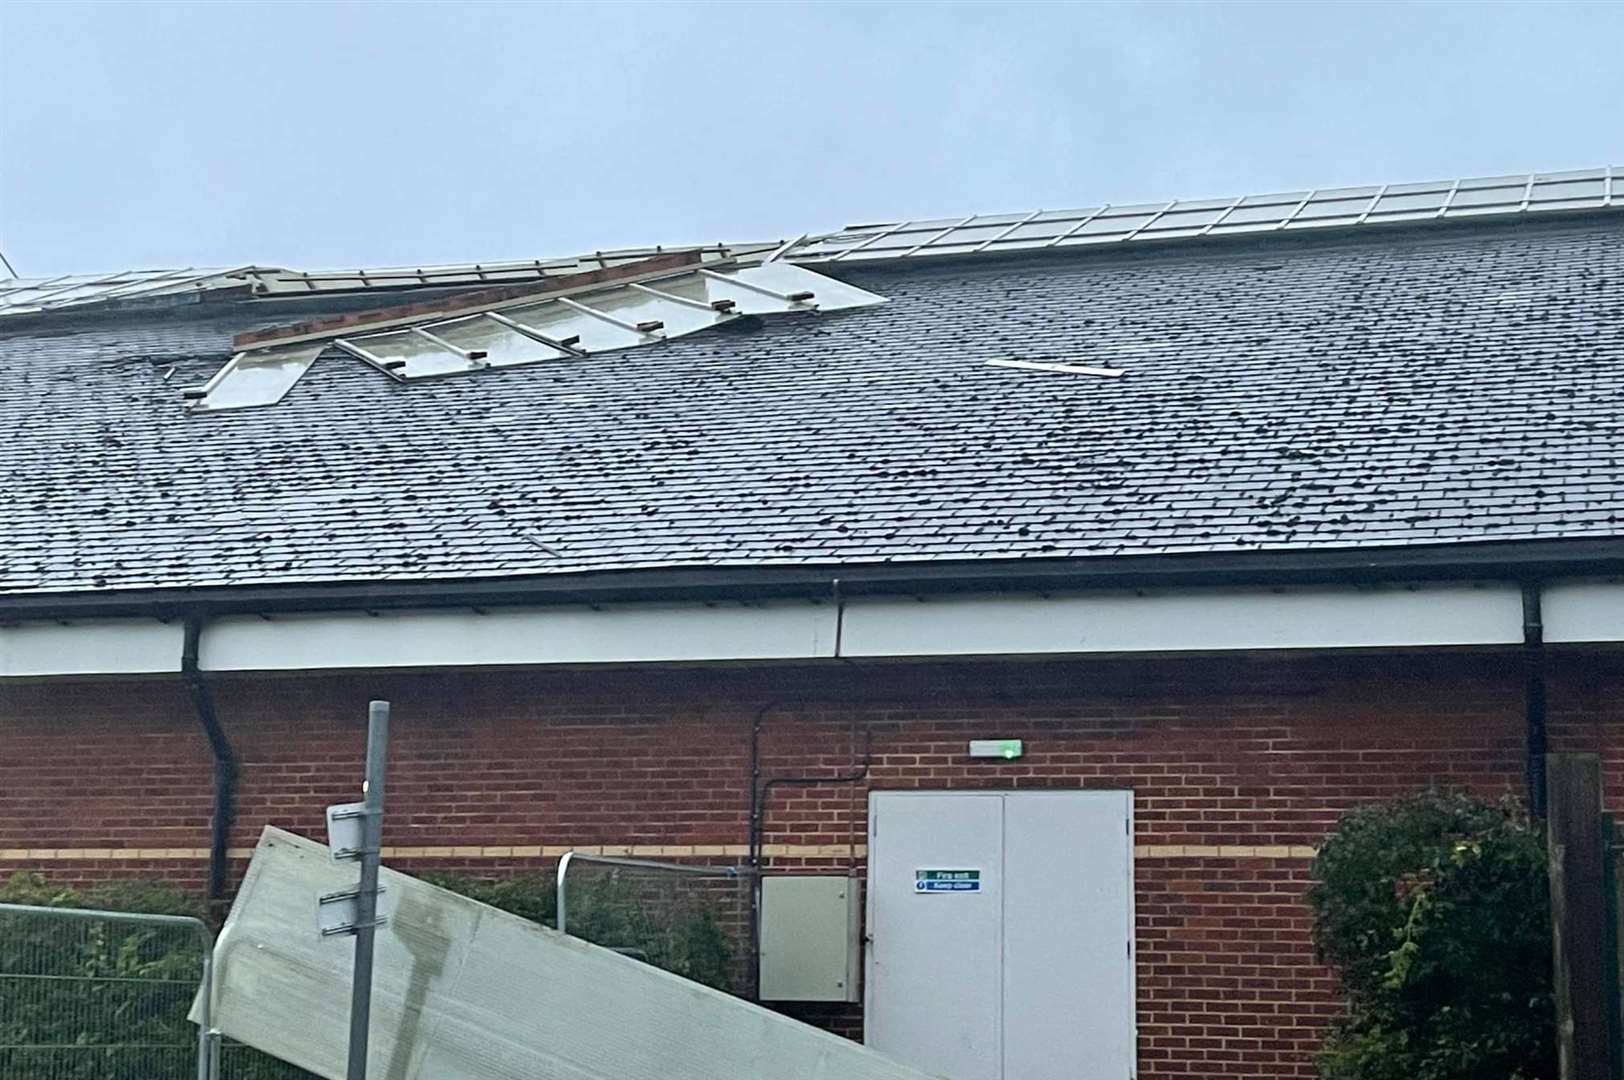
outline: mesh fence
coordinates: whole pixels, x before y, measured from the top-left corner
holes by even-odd
[[[0,1076],[8,1080],[150,1080],[197,1077],[198,1031],[186,1018],[201,978],[206,941],[196,927],[180,924],[153,925],[48,912],[0,913]]]
[[[604,863],[577,856],[567,866],[565,883],[568,933],[719,989],[745,995],[750,989],[750,901],[753,878],[724,868],[676,867],[658,864]]]
[[[209,941],[199,925],[185,920],[150,922],[133,915],[106,916],[67,909],[12,909],[0,910],[0,1080],[195,1080],[199,1075],[198,1027],[187,1018],[201,982]],[[310,1075],[250,1048],[228,1042],[220,1048],[218,1080],[306,1080]]]

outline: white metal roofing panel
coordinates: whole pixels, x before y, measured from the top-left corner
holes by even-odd
[[[385,868],[380,877],[391,912],[377,935],[368,1073],[392,1080],[842,1080],[923,1080],[924,1075],[846,1039]],[[331,1080],[345,1076],[353,941],[345,936],[322,937],[317,930],[317,896],[354,886],[355,868],[331,864],[326,847],[278,829],[266,828],[216,948],[215,1022],[222,1033]]]
[[[1226,200],[1172,200],[1168,202],[1036,211],[1023,214],[973,215],[960,219],[856,225],[802,242],[788,250],[786,258],[808,262],[846,262],[1036,250],[1156,240],[1209,238],[1235,234],[1486,216],[1508,216],[1549,211],[1624,209],[1624,166],[1600,169],[1252,195]]]
[[[120,301],[146,300],[201,293],[225,288],[250,286],[253,282],[254,268],[229,268],[132,271],[109,274],[68,275],[40,278],[17,278],[0,281],[0,316],[42,313],[63,308]]]

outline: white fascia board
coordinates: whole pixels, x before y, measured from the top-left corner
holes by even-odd
[[[1343,589],[1332,588],[1187,590],[1160,592],[862,599],[847,601],[842,618],[830,603],[614,605],[516,609],[333,613],[230,617],[208,622],[200,638],[200,668],[212,671],[251,671],[833,659],[838,634],[842,657],[858,658],[1504,645],[1522,642],[1520,593],[1513,585],[1446,585],[1411,588]],[[179,672],[185,628],[148,618],[0,626],[0,677]],[[1556,585],[1545,594],[1546,640],[1555,642],[1624,640],[1624,584]]]
[[[0,626],[0,677],[59,676],[67,675],[175,673],[180,671],[185,628],[180,622],[165,623],[152,619],[116,619],[64,623],[40,622]]]
[[[847,603],[842,631],[842,657],[1120,653],[1373,647],[1407,647],[1515,644],[1522,642],[1520,590],[1511,585],[1362,589],[1337,588],[1188,590],[1173,592],[865,600]]]
[[[1543,625],[1543,639],[1549,643],[1624,642],[1624,583],[1599,581],[1595,582],[1574,582],[1552,585],[1541,591],[1541,618]]]
[[[493,610],[483,614],[466,610],[286,615],[272,618],[234,617],[208,623],[200,639],[200,668],[211,671],[304,670],[322,669],[810,659],[833,657],[837,616],[833,604],[793,603],[753,605],[640,605]]]

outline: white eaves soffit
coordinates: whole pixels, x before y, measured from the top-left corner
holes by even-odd
[[[179,673],[185,630],[180,622],[161,622],[155,619],[109,619],[68,622],[36,622],[0,625],[0,678],[76,675],[122,674],[127,675]]]
[[[850,599],[839,605],[808,601],[738,604],[609,605],[588,607],[310,614],[220,619],[204,627],[199,664],[206,670],[227,671],[617,664],[624,663],[1066,655],[1362,648],[1409,648],[1518,645],[1523,641],[1521,590],[1512,584],[1378,588],[1200,589],[1161,592]]]
[[[643,280],[594,286],[572,294],[516,300],[471,313],[422,320],[373,332],[239,351],[207,384],[183,392],[191,411],[211,412],[274,404],[286,394],[329,344],[402,382],[564,360],[643,346],[693,334],[744,317],[835,311],[883,304],[885,298],[807,269],[770,260],[757,265],[716,269],[702,265]]]
[[[222,617],[204,623],[200,638],[200,667],[218,672],[916,658],[1210,653],[1227,651],[1518,646],[1523,642],[1522,593],[1513,583],[1367,587],[1226,588],[1050,594],[850,598],[837,605],[826,601],[654,604],[321,613]],[[183,628],[151,619],[98,620],[0,625],[0,678],[65,675],[174,673],[180,670]],[[1572,580],[1542,589],[1545,639],[1551,645],[1624,642],[1624,582]]]

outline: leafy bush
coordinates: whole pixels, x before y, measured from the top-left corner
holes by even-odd
[[[157,1077],[193,1075],[198,1031],[186,1018],[201,977],[203,942],[185,927],[156,927],[96,920],[61,919],[37,915],[0,915],[0,1077],[24,1079],[47,1076],[55,1080],[153,1080]],[[198,916],[205,909],[201,899],[161,882],[129,881],[100,884],[82,889],[52,884],[40,874],[16,873],[0,884],[0,903]],[[309,1075],[247,1047],[226,1046],[233,1080],[295,1080]]]
[[[1350,1011],[1330,1035],[1320,1058],[1321,1075],[1329,1080],[1542,1080],[1556,1077],[1547,878],[1543,836],[1512,804],[1433,793],[1358,809],[1345,816],[1318,852],[1309,893],[1317,957],[1337,971]]]

